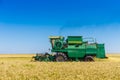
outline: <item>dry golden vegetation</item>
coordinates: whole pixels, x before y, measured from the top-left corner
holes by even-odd
[[[0,80],[120,80],[120,54],[112,54],[106,55],[110,58],[106,59],[94,59],[97,61],[93,62],[31,62],[31,56],[32,58],[33,54],[19,54],[10,55],[12,54],[5,55],[1,54],[3,55],[0,55]]]

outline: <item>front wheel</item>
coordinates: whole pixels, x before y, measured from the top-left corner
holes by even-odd
[[[67,61],[67,56],[63,53],[57,53],[55,59],[57,62],[62,62]]]
[[[85,59],[86,62],[91,62],[92,61],[93,63],[94,60],[92,56],[86,56]]]

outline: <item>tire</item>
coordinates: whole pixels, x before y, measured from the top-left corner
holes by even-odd
[[[55,61],[60,62],[68,61],[67,60],[67,56],[63,53],[57,53],[55,59]]]
[[[86,56],[85,59],[86,62],[93,62],[94,60],[92,56]]]

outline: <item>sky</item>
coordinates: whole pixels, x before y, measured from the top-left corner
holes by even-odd
[[[107,53],[119,53],[120,51],[120,35],[119,37],[120,31],[120,4],[119,6],[120,1],[118,0],[0,0],[0,53],[39,53],[48,51],[49,48],[51,48],[50,42],[48,37],[52,35],[55,36],[76,36],[91,37],[95,38],[98,42],[99,43],[105,43],[105,48]]]

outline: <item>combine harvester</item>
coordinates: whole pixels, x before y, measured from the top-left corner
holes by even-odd
[[[36,60],[34,61],[55,61],[59,62],[70,61],[94,61],[94,57],[99,58],[106,58],[105,53],[105,51],[104,44],[100,44],[94,41],[95,42],[92,42],[88,40],[87,41],[83,40],[83,37],[81,36],[68,36],[66,40],[65,41],[64,37],[60,36],[51,36],[49,37],[51,44],[52,47],[51,52],[55,54],[47,54],[49,53],[41,54],[36,54],[36,56],[32,57]]]

